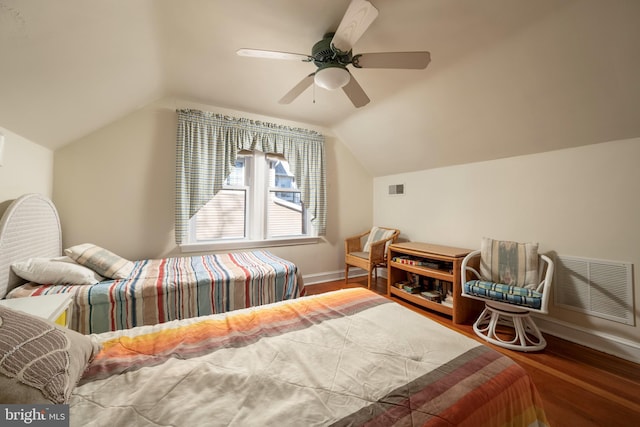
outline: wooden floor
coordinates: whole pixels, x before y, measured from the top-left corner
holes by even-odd
[[[407,307],[455,330],[484,343],[509,356],[527,370],[541,395],[550,425],[554,427],[631,427],[640,426],[640,365],[545,334],[548,344],[544,351],[531,353],[516,352],[490,345],[476,337],[470,325],[454,325],[450,318],[404,303]],[[342,281],[331,282],[309,286],[307,290],[312,294],[350,287],[366,286],[366,278],[350,279],[348,286]],[[379,278],[373,290],[386,296],[386,281]]]

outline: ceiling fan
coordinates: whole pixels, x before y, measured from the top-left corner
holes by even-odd
[[[366,105],[370,100],[362,88],[346,67],[350,64],[357,68],[425,69],[430,61],[430,53],[426,51],[412,52],[395,52],[352,54],[353,45],[357,42],[378,15],[378,11],[368,0],[352,0],[335,33],[328,33],[313,46],[311,55],[266,50],[250,49],[243,48],[237,51],[237,55],[263,58],[293,60],[307,62],[312,62],[317,66],[317,70],[304,78],[283,97],[278,102],[282,104],[289,104],[314,83],[322,88],[333,90],[341,88],[356,108]]]

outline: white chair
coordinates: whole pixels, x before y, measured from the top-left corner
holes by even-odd
[[[463,283],[462,296],[486,302],[485,307],[473,326],[474,333],[483,339],[498,346],[513,350],[528,352],[541,350],[546,347],[546,341],[531,317],[531,313],[547,314],[548,304],[554,268],[554,263],[548,256],[537,253],[537,245],[495,240],[483,238],[482,249],[469,254],[462,260],[461,269]],[[480,272],[475,268],[480,265]]]

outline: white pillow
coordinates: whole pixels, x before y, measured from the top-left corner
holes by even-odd
[[[481,251],[480,272],[483,277],[493,282],[514,286],[534,289],[539,285],[538,268],[538,243],[521,243],[510,241],[501,241],[483,237],[481,243]]]
[[[105,279],[94,271],[78,264],[68,257],[64,256],[55,258],[32,258],[26,261],[12,264],[11,267],[15,274],[28,281],[40,284],[69,285],[93,285]]]
[[[115,254],[103,248],[93,244],[85,243],[64,250],[65,254],[78,263],[91,269],[101,275],[113,279],[123,279],[128,277],[134,268],[134,263]]]

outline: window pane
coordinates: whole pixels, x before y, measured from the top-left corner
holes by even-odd
[[[294,192],[285,192],[269,191],[268,206],[267,236],[270,238],[288,236],[296,236],[303,235],[305,231],[304,226],[305,222],[303,206],[300,200],[300,194],[298,191]],[[284,194],[284,198],[279,196]]]
[[[230,175],[226,178],[224,185],[227,186],[245,186],[245,161],[244,157],[238,157],[232,170]]]
[[[289,163],[285,160],[272,158],[269,163],[270,168],[269,173],[269,185],[271,189],[268,194],[267,207],[267,237],[298,236],[304,234],[304,210],[301,201],[300,193],[297,189],[294,177],[289,168]],[[287,191],[275,191],[275,189],[281,189]]]
[[[289,169],[289,165],[287,161],[283,160],[271,160],[270,163],[269,186],[272,188],[280,188],[293,189],[297,188],[294,177]]]
[[[219,239],[237,239],[245,237],[246,190],[235,190],[223,189],[208,203],[196,214],[196,241]]]

